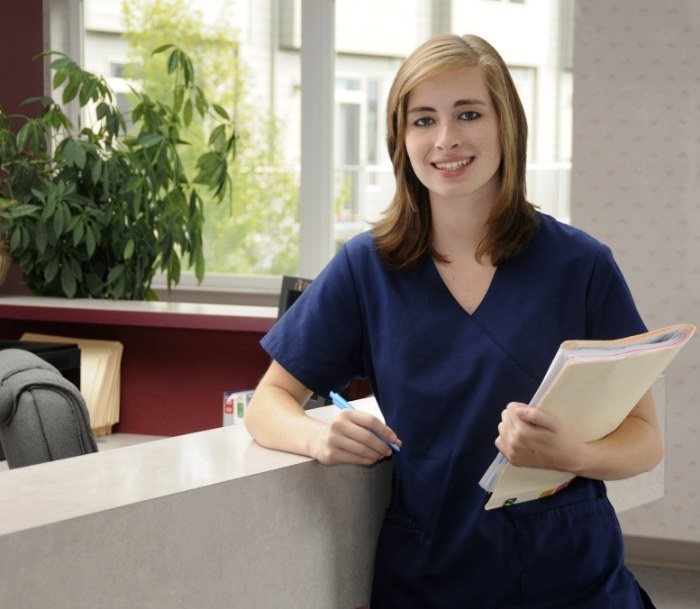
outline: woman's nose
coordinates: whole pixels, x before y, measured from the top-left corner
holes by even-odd
[[[456,148],[459,144],[459,139],[457,127],[450,123],[443,123],[439,128],[437,134],[437,138],[435,143],[435,147],[440,150],[448,150]]]

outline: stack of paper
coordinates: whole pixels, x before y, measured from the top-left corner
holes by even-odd
[[[119,422],[121,357],[123,350],[122,344],[116,341],[109,341],[29,333],[25,333],[20,340],[54,343],[74,343],[79,346],[81,355],[81,385],[79,389],[85,400],[90,417],[91,426],[95,435],[100,436],[111,433],[112,426]]]
[[[576,428],[584,441],[593,441],[604,437],[615,430],[649,389],[655,380],[696,331],[693,325],[680,324],[618,340],[602,341],[567,341],[562,344],[529,405],[554,413],[565,423]],[[574,478],[573,474],[552,470],[520,467],[509,464],[500,452],[480,481],[481,487],[492,494],[484,509],[510,505],[548,496],[563,488]]]

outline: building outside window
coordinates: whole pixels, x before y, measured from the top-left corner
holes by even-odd
[[[152,87],[153,69],[141,69],[139,62],[150,62],[146,47],[173,41],[192,53],[208,94],[236,112],[240,122],[239,160],[232,176],[237,187],[230,205],[209,205],[205,233],[207,268],[206,284],[260,281],[260,285],[278,285],[257,277],[299,274],[300,173],[305,163],[300,153],[302,129],[313,129],[314,125],[301,125],[301,56],[302,0],[83,0],[84,66],[103,75],[114,85],[120,108],[128,104],[129,86]],[[559,219],[568,220],[571,149],[571,78],[572,0],[541,0],[534,2],[467,0],[335,0],[334,128],[333,133],[334,168],[332,200],[303,203],[332,206],[332,243],[335,248],[379,218],[393,195],[394,177],[385,146],[384,115],[388,90],[401,61],[420,43],[435,33],[475,33],[489,40],[504,55],[524,104],[530,128],[527,178],[529,199]]]

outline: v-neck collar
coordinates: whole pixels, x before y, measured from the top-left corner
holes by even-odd
[[[492,277],[488,287],[481,300],[476,307],[471,313],[464,308],[459,302],[445,282],[438,269],[434,259],[431,254],[426,254],[426,262],[430,274],[434,281],[439,284],[439,288],[459,310],[465,315],[470,318],[475,317],[487,306],[495,289],[495,286],[500,274],[501,265],[497,266]]]

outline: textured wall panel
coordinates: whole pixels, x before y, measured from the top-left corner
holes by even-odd
[[[647,325],[651,328],[678,322],[700,323],[700,1],[619,0],[612,2],[577,0],[575,18],[573,171],[572,176],[572,222],[611,246],[625,274]],[[666,498],[622,515],[623,530],[628,534],[700,542],[698,516],[700,505],[700,407],[700,338],[696,338],[668,368],[666,393],[668,436],[666,451]]]

